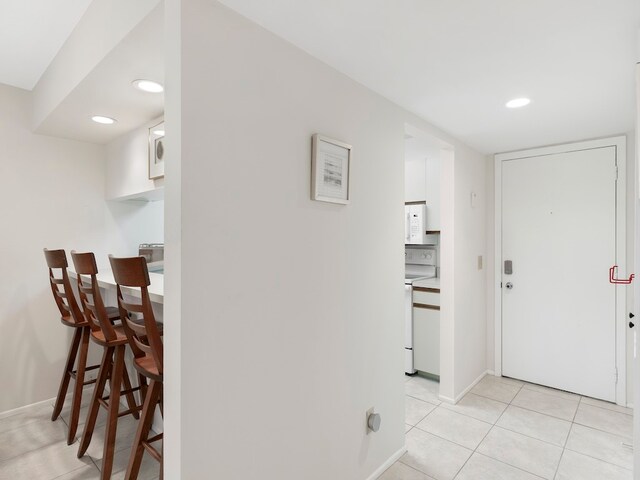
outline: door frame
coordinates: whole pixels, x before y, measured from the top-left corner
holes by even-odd
[[[619,276],[628,275],[626,253],[626,210],[627,194],[626,171],[626,135],[599,139],[498,154],[494,155],[495,179],[495,206],[494,293],[494,342],[495,356],[494,371],[497,376],[502,376],[502,290],[501,286],[502,268],[502,165],[504,161],[585,150],[612,146],[616,148],[617,181],[616,190],[616,262],[619,266]],[[626,286],[615,286],[616,306],[616,343],[615,347],[617,375],[616,394],[616,404],[627,406],[626,375],[627,368],[626,361]]]

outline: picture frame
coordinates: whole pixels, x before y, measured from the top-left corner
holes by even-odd
[[[312,139],[311,191],[311,200],[345,205],[350,203],[350,183],[352,156],[352,146],[346,143],[317,134],[313,134]]]
[[[149,179],[156,179],[164,177],[165,169],[165,157],[166,153],[164,140],[165,134],[165,124],[163,119],[163,121],[149,128],[149,153],[148,157],[149,171]]]

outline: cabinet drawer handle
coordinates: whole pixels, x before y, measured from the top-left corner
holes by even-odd
[[[440,307],[438,306],[431,305],[419,303],[413,303],[413,307],[416,308],[420,308],[434,310],[440,310]]]

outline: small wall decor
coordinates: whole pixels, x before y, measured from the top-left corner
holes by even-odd
[[[164,140],[165,132],[165,124],[163,120],[162,122],[149,128],[149,179],[155,179],[164,177],[165,165],[165,144]]]
[[[342,204],[348,204],[350,200],[350,171],[352,156],[352,146],[347,144],[315,133],[312,138],[312,163],[311,186],[311,200]]]

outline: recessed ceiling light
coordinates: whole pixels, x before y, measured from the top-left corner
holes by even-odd
[[[519,108],[527,105],[532,101],[528,98],[521,97],[523,98],[519,98],[513,99],[506,103],[506,107],[509,108]]]
[[[112,118],[104,116],[96,115],[91,117],[92,120],[97,123],[104,124],[112,124],[116,122],[116,120]]]
[[[160,136],[164,136],[165,134],[165,130],[155,130],[154,129],[153,134]]]
[[[154,93],[160,93],[164,91],[163,86],[159,83],[150,80],[138,79],[133,82],[133,85],[138,89],[145,92]]]

